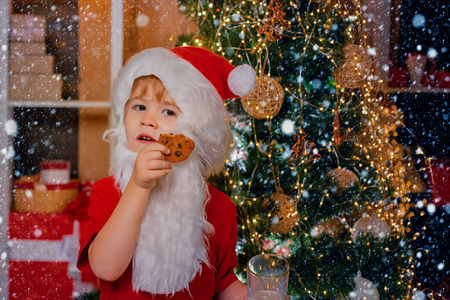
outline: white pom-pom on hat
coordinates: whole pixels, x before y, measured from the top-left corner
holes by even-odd
[[[253,89],[256,83],[256,74],[254,70],[251,66],[247,64],[243,64],[238,66],[231,71],[228,76],[228,85],[231,91],[238,96],[242,97],[250,93]]]

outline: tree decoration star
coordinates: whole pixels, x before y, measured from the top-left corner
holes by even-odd
[[[281,39],[281,31],[289,29],[291,27],[290,23],[283,18],[287,14],[281,10],[282,4],[277,0],[271,0],[268,6],[268,17],[266,23],[259,28],[258,31],[259,34],[266,34],[267,40],[272,42],[277,41]]]
[[[314,150],[315,143],[306,139],[307,135],[302,129],[298,129],[296,133],[294,134],[293,139],[296,141],[292,147],[291,150],[293,154],[289,160],[289,162],[296,160],[301,156],[308,156],[308,160],[309,162],[313,161],[318,160],[322,157],[319,153],[314,153],[313,148]]]

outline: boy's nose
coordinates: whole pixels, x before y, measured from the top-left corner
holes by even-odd
[[[153,115],[149,113],[144,115],[141,121],[141,125],[143,126],[156,128],[157,126],[157,121],[154,115]]]
[[[152,127],[156,128],[157,126],[156,127],[156,122],[151,121],[147,120],[143,120],[141,123],[141,125],[148,127]]]

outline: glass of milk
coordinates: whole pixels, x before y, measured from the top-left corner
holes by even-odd
[[[287,295],[287,291],[289,275],[289,264],[287,260],[276,255],[270,254],[261,254],[251,258],[248,263],[247,268],[247,294],[248,300],[285,300]]]

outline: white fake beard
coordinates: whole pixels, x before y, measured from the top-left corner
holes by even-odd
[[[141,226],[135,252],[133,258],[133,275],[132,280],[134,291],[144,291],[154,294],[171,294],[184,289],[188,289],[188,285],[201,270],[202,262],[209,266],[207,254],[206,236],[213,233],[213,226],[206,221],[205,206],[206,201],[209,197],[207,185],[200,171],[200,157],[193,152],[187,160],[177,163],[168,175],[158,179],[156,185],[151,191],[149,202]],[[123,192],[130,179],[137,154],[122,146],[117,146],[114,156],[114,170],[116,182]]]

